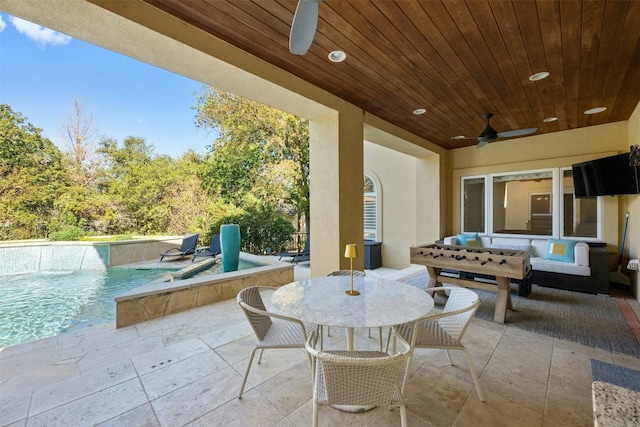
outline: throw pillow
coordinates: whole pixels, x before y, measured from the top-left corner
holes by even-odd
[[[480,246],[479,242],[478,233],[474,233],[470,234],[457,234],[456,237],[458,245],[475,247]]]
[[[547,248],[545,254],[544,259],[557,261],[569,263],[574,263],[574,249],[577,242],[572,240],[552,239],[548,239]]]

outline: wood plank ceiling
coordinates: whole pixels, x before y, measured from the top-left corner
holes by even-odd
[[[490,123],[499,132],[523,128],[538,128],[536,135],[629,119],[640,99],[640,1],[575,1],[571,0],[507,1],[486,0],[456,1],[324,0],[319,6],[319,22],[314,42],[305,56],[296,56],[288,51],[289,31],[297,0],[144,0],[149,3],[254,55],[338,96],[375,115],[447,149],[474,145],[478,141],[451,139],[457,135],[475,136],[484,128],[484,113],[495,113]],[[342,63],[331,63],[326,56],[334,50],[343,50],[348,58]],[[528,79],[532,74],[548,70],[550,77],[534,83]],[[583,111],[600,106],[608,108],[600,114],[585,115]],[[427,109],[424,115],[413,115],[417,108]],[[545,122],[548,117],[557,117],[557,121]]]

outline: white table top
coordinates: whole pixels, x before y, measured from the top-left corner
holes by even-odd
[[[381,278],[353,277],[354,289],[361,293],[357,297],[344,294],[351,286],[351,276],[327,276],[294,282],[279,288],[274,292],[271,299],[273,311],[300,320],[327,326],[352,328],[367,327],[384,327],[414,321],[430,312],[434,305],[433,298],[423,290],[401,282]]]

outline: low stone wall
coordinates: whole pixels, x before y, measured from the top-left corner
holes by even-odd
[[[262,285],[278,287],[294,281],[294,266],[288,263],[276,262],[266,266],[226,273],[167,282],[153,282],[147,285],[140,287],[116,297],[116,329],[131,325],[236,297],[240,290],[255,285]],[[246,254],[242,254],[243,258],[264,263],[264,259]]]
[[[180,248],[182,241],[182,236],[177,237],[165,237],[150,239],[116,242],[110,242],[110,266],[114,266],[133,263],[160,259],[160,254],[165,252],[172,248]]]
[[[159,237],[153,238],[111,242],[69,242],[25,241],[0,244],[0,274],[6,274],[33,273],[43,271],[104,270],[108,267],[151,260],[159,260],[160,254],[173,247],[179,247],[183,237]]]

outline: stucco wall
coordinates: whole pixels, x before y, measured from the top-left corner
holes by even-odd
[[[446,176],[444,172],[446,153],[436,153],[424,150],[402,153],[393,148],[389,148],[377,143],[365,141],[364,150],[365,174],[374,175],[379,182],[378,199],[382,206],[378,240],[382,241],[382,267],[401,269],[406,268],[410,265],[410,247],[417,244],[430,243],[438,239],[444,229],[443,214],[446,193],[443,189]]]
[[[416,219],[415,211],[416,201],[416,186],[415,182],[416,168],[416,159],[412,157],[372,143],[366,142],[364,150],[365,172],[369,174],[374,173],[379,181],[381,187],[378,191],[378,201],[382,203],[380,228],[382,245],[382,266],[392,268],[404,268],[409,266],[409,248],[414,242],[414,226]]]
[[[628,254],[630,258],[640,258],[640,196],[625,196],[627,203],[627,209],[630,213],[630,219],[627,234]],[[640,145],[640,102],[628,122],[629,146]],[[640,301],[640,274],[634,271],[631,275],[631,284],[632,290],[637,300]]]

